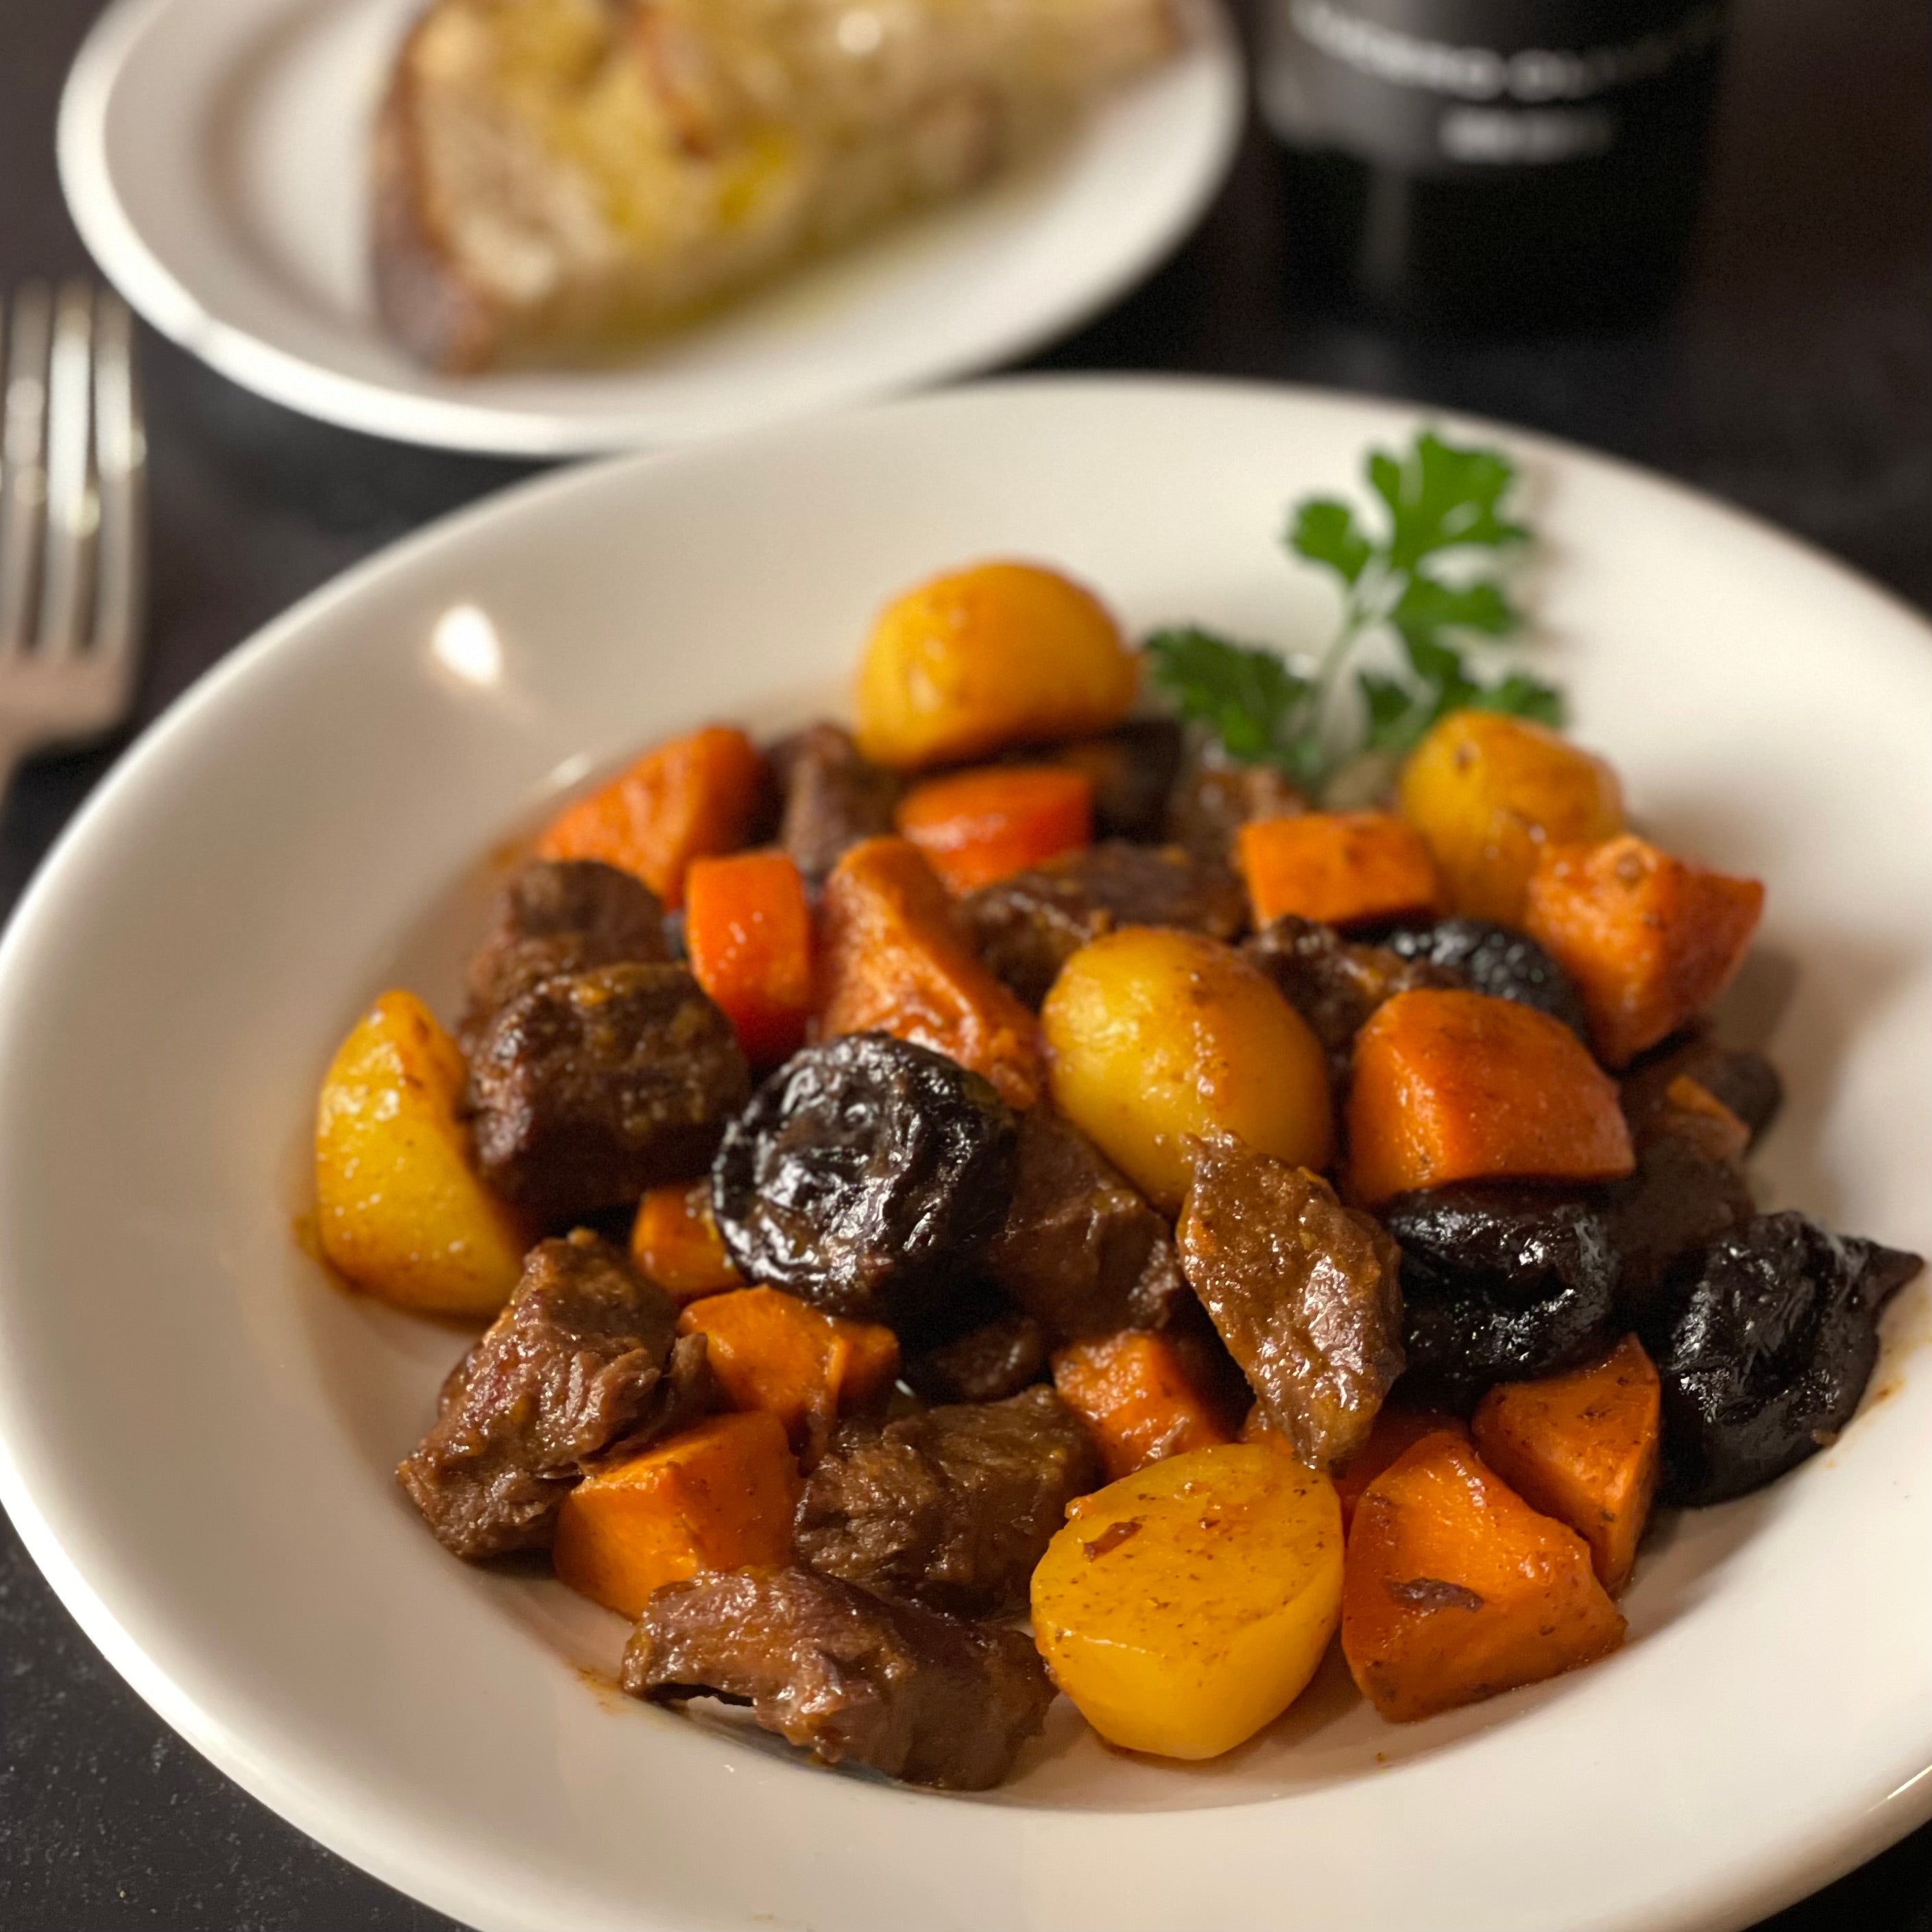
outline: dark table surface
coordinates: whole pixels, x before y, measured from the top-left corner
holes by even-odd
[[[1298,314],[1285,302],[1279,166],[1265,138],[1251,133],[1225,192],[1189,244],[1141,291],[1036,366],[1198,370],[1330,384],[1510,419],[1618,452],[1724,496],[1830,550],[1923,608],[1932,608],[1932,13],[1922,0],[1739,0],[1700,238],[1686,297],[1670,320],[1638,329],[1499,347],[1414,342]],[[8,1527],[0,1558],[0,1927],[50,1932],[140,1927],[424,1932],[449,1922],[350,1868],[254,1804],[176,1738],[112,1674],[56,1603]],[[142,724],[258,625],[345,566],[433,518],[524,473],[521,466],[389,446],[310,422],[244,393],[152,337],[145,340],[154,500],[151,643],[136,725]],[[0,285],[84,266],[55,182],[52,130],[58,88],[96,0],[0,0]],[[1932,1932],[1932,1827],[1772,1922],[1780,1932]],[[52,838],[127,740],[38,764],[24,772],[0,816],[0,906],[10,906]]]

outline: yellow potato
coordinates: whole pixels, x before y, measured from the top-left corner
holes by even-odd
[[[855,736],[863,754],[878,764],[902,770],[979,757],[1015,743],[1046,742],[1104,730],[1120,721],[1132,704],[1139,668],[1111,614],[1090,592],[1053,571],[1017,562],[990,562],[934,578],[896,599],[878,619],[861,664],[856,691]]]
[[[1453,712],[1429,733],[1406,764],[1398,782],[1401,812],[1429,846],[1459,914],[1520,925],[1528,882],[1546,843],[1594,843],[1615,836],[1623,826],[1620,784],[1610,766],[1542,726],[1492,712],[1467,710]]]
[[[1035,1570],[1031,1587],[1035,1639],[1054,1679],[1100,1735],[1114,1744],[1182,1760],[1211,1758],[1243,1742],[1286,1709],[1311,1678],[1338,1623],[1342,1591],[1344,1542],[1340,1503],[1330,1479],[1298,1463],[1280,1447],[1257,1442],[1208,1448],[1167,1458],[1079,1501]]]
[[[1323,1052],[1310,1028],[1261,970],[1229,946],[1178,929],[1126,927],[1092,943],[1069,958],[1049,992],[1041,1013],[1053,1103],[1166,1213],[1178,1213],[1190,1177],[1190,1138],[1222,1131],[1292,1165],[1320,1169],[1330,1162],[1334,1141],[1333,1108]]]
[[[470,1165],[466,1136],[457,1113],[466,1072],[460,1050],[414,994],[395,990],[382,995],[341,1044],[322,1084],[317,1112],[315,1150],[318,1236],[326,1258],[358,1287],[415,1312],[488,1318],[500,1310],[518,1279],[528,1239],[518,1216],[487,1190]]]

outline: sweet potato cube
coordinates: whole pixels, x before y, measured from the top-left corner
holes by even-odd
[[[780,1422],[771,1414],[755,1412],[713,1417],[638,1455],[607,1464],[590,1474],[566,1496],[557,1519],[552,1560],[558,1578],[580,1593],[628,1618],[636,1618],[655,1590],[705,1570],[778,1566],[790,1558],[793,1517],[801,1487],[796,1464]]]
[[[769,1413],[778,1419],[794,1448],[815,1454],[821,1450],[838,1418],[883,1395],[897,1372],[900,1352],[894,1331],[883,1325],[831,1317],[796,1298],[765,1286],[706,1297],[688,1305],[679,1318],[680,1332],[705,1336],[711,1370],[734,1407]]]
[[[1606,1180],[1629,1173],[1634,1162],[1617,1087],[1569,1029],[1546,1014],[1516,1002],[1461,990],[1421,989],[1401,994],[1379,1006],[1356,1037],[1348,1112],[1350,1181],[1358,1198],[1372,1204],[1401,1192],[1486,1178]]]
[[[1474,1444],[1484,1461],[1533,1508],[1570,1526],[1589,1544],[1598,1578],[1612,1596],[1620,1594],[1630,1577],[1657,1483],[1660,1448],[1660,1390],[1658,1374],[1636,1338],[1631,1335],[1601,1360],[1568,1373],[1535,1381],[1500,1384],[1492,1389],[1478,1408],[1472,1427]]]
[[[1625,1622],[1594,1576],[1588,1545],[1568,1526],[1535,1511],[1488,1468],[1466,1441],[1446,1430],[1424,1437],[1372,1480],[1358,1500],[1347,1546],[1341,1631],[1343,1653],[1357,1684],[1386,1719],[1405,1723],[1554,1676],[1601,1658],[1622,1642]]]
[[[1064,1348],[1052,1358],[1053,1382],[1062,1400],[1086,1421],[1098,1444],[1110,1480],[1118,1480],[1169,1455],[1224,1444],[1234,1439],[1207,1364],[1193,1355],[1182,1338],[1166,1333],[1130,1330]]]
[[[1345,1528],[1352,1523],[1357,1504],[1370,1484],[1415,1444],[1429,1436],[1445,1431],[1466,1442],[1468,1427],[1461,1419],[1444,1411],[1392,1402],[1382,1407],[1362,1448],[1332,1476],[1342,1507]]]
[[[961,896],[1091,843],[1094,812],[1093,782],[1084,773],[1053,764],[977,768],[926,780],[906,793],[896,816],[899,831],[920,848],[950,892]]]
[[[1447,904],[1427,848],[1415,830],[1390,812],[1318,812],[1250,821],[1239,828],[1237,852],[1258,927],[1290,914],[1338,926],[1440,911]]]
[[[1030,1107],[1042,1090],[1042,1064],[1038,1027],[1033,1014],[982,964],[958,929],[944,887],[917,848],[904,838],[878,836],[848,849],[827,880],[822,904],[819,1035],[824,1038],[877,1029],[944,1053],[988,1078],[1011,1106]]]
[[[680,1303],[745,1286],[743,1279],[729,1258],[715,1220],[709,1176],[692,1183],[674,1183],[650,1190],[644,1195],[632,1229],[631,1258],[642,1272]]]
[[[1588,847],[1568,846],[1549,849],[1528,884],[1525,923],[1530,933],[1571,974],[1583,998],[1598,1055],[1616,1068],[1682,1027],[1718,998],[1741,964],[1761,914],[1765,890],[1760,881],[1726,875],[1671,856],[1632,834]]]
[[[733,850],[746,842],[764,792],[764,762],[746,734],[732,728],[710,727],[657,746],[602,788],[566,809],[545,830],[538,842],[537,856],[550,860],[597,860],[640,878],[670,908],[681,905],[686,871],[694,857]]]

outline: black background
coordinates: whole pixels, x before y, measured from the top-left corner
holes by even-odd
[[[1138,293],[1035,366],[1204,370],[1337,385],[1516,421],[1639,459],[1742,505],[1837,554],[1922,607],[1932,607],[1932,10],[1918,0],[1738,0],[1700,239],[1686,298],[1670,320],[1637,330],[1503,347],[1408,342],[1300,315],[1284,298],[1280,176],[1266,140],[1251,133],[1225,192],[1194,238]],[[57,1604],[8,1528],[0,1555],[0,1926],[33,1932],[109,1932],[109,1928],[286,1928],[287,1932],[422,1932],[448,1923],[346,1866],[242,1796],[165,1729],[112,1674]],[[392,446],[314,424],[246,394],[147,337],[155,571],[140,724],[257,626],[340,568],[430,518],[524,473],[522,466]],[[92,0],[0,0],[0,286],[85,265],[55,182],[52,123],[63,74],[97,8]],[[1932,1932],[1931,1828],[1772,1923],[1781,1932]],[[10,907],[52,839],[126,740],[95,752],[41,762],[24,772],[0,818],[0,904]]]

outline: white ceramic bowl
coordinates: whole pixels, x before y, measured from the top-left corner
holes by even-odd
[[[465,1568],[430,1540],[388,1479],[461,1340],[334,1288],[298,1245],[313,1090],[335,1040],[374,991],[401,980],[448,1006],[480,915],[488,853],[593,764],[710,717],[772,727],[836,704],[868,619],[884,596],[940,566],[1000,552],[1057,560],[1104,590],[1134,627],[1192,616],[1243,634],[1309,640],[1329,616],[1322,582],[1282,558],[1274,538],[1290,498],[1350,484],[1364,446],[1412,427],[1390,406],[1249,387],[1100,381],[1002,385],[544,479],[427,532],[304,603],[201,684],[120,765],[40,874],[0,954],[0,1490],[39,1562],[113,1664],[199,1749],[296,1823],[395,1885],[494,1932],[806,1927],[823,1932],[1239,1932],[1344,1924],[1353,1932],[1550,1932],[1734,1925],[1828,1878],[1932,1812],[1932,1364],[1923,1283],[1894,1307],[1872,1398],[1837,1445],[1758,1497],[1678,1520],[1644,1556],[1624,1652],[1582,1673],[1413,1727],[1384,1726],[1331,1672],[1276,1730],[1218,1764],[1166,1768],[1102,1752],[1064,1706],[1017,1781],[981,1799],[931,1796],[808,1768],[762,1736],[628,1703],[608,1689],[622,1627],[549,1582]],[[1500,430],[1528,467],[1546,545],[1535,602],[1582,737],[1616,758],[1642,818],[1670,842],[1771,881],[1760,954],[1798,968],[1771,1043],[1792,1090],[1762,1164],[1775,1196],[1896,1244],[1932,1249],[1932,652],[1922,621],[1821,558],[1720,506],[1602,460]]]

